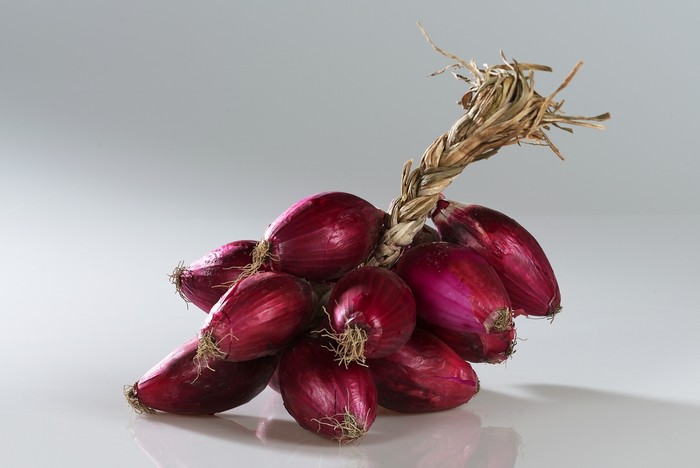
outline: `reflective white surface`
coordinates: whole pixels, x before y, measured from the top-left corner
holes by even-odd
[[[98,213],[89,220],[87,210],[94,203],[68,199],[65,194],[8,215],[1,250],[6,268],[0,273],[5,311],[2,315],[2,385],[0,389],[0,431],[3,441],[1,466],[205,466],[217,463],[240,466],[313,466],[372,467],[376,466],[535,467],[695,466],[695,440],[700,432],[700,371],[695,341],[699,319],[696,303],[698,217],[522,216],[519,220],[539,238],[558,273],[566,310],[550,324],[545,320],[520,320],[517,352],[504,366],[477,365],[483,391],[464,407],[432,415],[399,415],[384,410],[360,445],[339,446],[300,429],[284,410],[279,395],[268,389],[246,405],[215,417],[147,416],[134,414],[122,398],[122,386],[138,379],[149,367],[192,334],[205,318],[201,311],[186,308],[168,282],[166,273],[180,259],[190,260],[225,241],[221,232],[232,238],[252,237],[266,225],[264,220],[170,219],[137,215],[111,218]],[[61,210],[68,207],[87,216],[65,219]]]
[[[199,467],[204,466],[365,467],[618,468],[697,467],[700,424],[699,279],[700,200],[697,117],[700,100],[697,73],[699,3],[671,4],[651,1],[523,2],[410,1],[204,2],[121,0],[2,0],[0,10],[0,467]],[[180,260],[188,262],[229,241],[259,238],[275,216],[301,197],[328,190],[351,191],[385,209],[397,192],[403,162],[415,158],[462,114],[455,102],[464,92],[464,84],[448,76],[426,77],[451,63],[430,49],[414,24],[419,19],[441,47],[476,63],[497,63],[499,50],[520,61],[552,65],[554,73],[537,75],[537,91],[549,95],[579,59],[586,63],[561,96],[566,113],[589,115],[612,112],[606,132],[578,128],[574,135],[552,131],[551,137],[567,158],[563,164],[542,147],[513,147],[469,168],[447,191],[450,198],[484,204],[513,216],[535,235],[551,260],[561,285],[564,312],[554,320],[518,320],[518,351],[504,366],[477,365],[483,391],[465,407],[437,414],[409,416],[383,412],[362,444],[340,447],[299,428],[285,412],[277,395],[268,390],[246,405],[216,417],[140,416],[128,408],[121,391],[198,330],[205,314],[183,304],[166,276]]]

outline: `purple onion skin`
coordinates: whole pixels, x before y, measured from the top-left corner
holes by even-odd
[[[251,254],[256,244],[254,240],[239,240],[224,245],[210,252],[183,269],[179,277],[180,290],[186,299],[207,313],[227,290],[226,283],[232,283],[238,278],[244,267],[252,262]]]
[[[361,198],[351,194],[340,192],[327,192],[311,196],[301,200],[281,214],[267,229],[264,238],[269,244],[269,264],[273,270],[285,272],[311,280],[331,280],[336,279],[367,260],[383,229],[383,212]]]
[[[495,320],[506,311],[511,311],[510,301],[501,281],[493,268],[476,252],[465,247],[445,242],[434,242],[419,245],[405,251],[395,267],[396,273],[406,282],[413,292],[416,303],[418,316],[426,322],[462,333],[489,333],[493,331]]]
[[[315,298],[311,286],[307,281],[288,274],[276,272],[262,272],[245,278],[230,288],[213,307],[199,333],[200,339],[209,333],[223,354],[223,359],[231,361],[245,361],[278,352],[304,330],[312,318]]]
[[[421,329],[429,331],[447,345],[463,359],[472,363],[484,363],[497,364],[505,361],[511,356],[514,350],[516,335],[516,330],[514,327],[499,333],[474,333],[470,332],[462,333],[438,326],[423,322],[418,325]]]
[[[496,270],[508,292],[514,309],[520,309],[524,314],[534,316],[551,316],[561,309],[561,299],[559,287],[553,270],[542,248],[532,235],[513,219],[495,210],[474,204],[463,204],[452,201],[440,200],[432,218],[441,236],[445,240],[472,248],[481,254]]]
[[[416,329],[410,339],[396,352],[384,358],[369,360],[368,365],[378,390],[379,405],[394,411],[406,413],[417,413],[447,410],[466,403],[479,391],[479,381],[471,365],[454,352],[451,348],[427,331]]]
[[[337,440],[343,443],[360,437],[373,425],[377,412],[377,390],[368,368],[353,362],[346,367],[338,365],[333,352],[325,348],[322,341],[306,338],[297,341],[282,353],[278,370],[278,379],[280,392],[285,406],[289,413],[303,428],[327,438]],[[352,434],[342,430],[337,423],[342,423],[346,414],[352,415],[356,421],[359,434]]]
[[[171,413],[195,415],[219,413],[231,409],[249,402],[265,388],[277,365],[278,359],[275,355],[266,356],[254,360],[236,363],[220,360],[211,360],[206,367],[197,365],[194,360],[199,340],[195,337],[180,346],[151,369],[134,385],[133,392],[140,403],[153,409]]]
[[[412,292],[403,280],[393,272],[385,268],[370,266],[363,266],[352,271],[343,276],[334,287],[328,301],[327,309],[331,319],[332,330],[337,334],[343,333],[347,326],[354,326],[366,331],[367,339],[364,346],[364,358],[376,358],[386,356],[396,351],[410,338],[416,323],[416,307]]]

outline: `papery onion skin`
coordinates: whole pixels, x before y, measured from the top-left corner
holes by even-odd
[[[558,283],[551,265],[542,248],[533,236],[515,220],[500,212],[486,207],[474,204],[463,204],[441,199],[431,217],[444,240],[467,246],[477,251],[494,267],[508,292],[514,309],[521,309],[528,316],[552,316],[561,310],[561,297]]]
[[[297,341],[284,351],[281,357],[278,370],[279,388],[286,408],[291,416],[304,428],[325,437],[344,443],[359,439],[364,436],[374,422],[377,412],[377,391],[368,368],[352,362],[347,366],[339,366],[335,361],[335,354],[324,346],[322,341],[309,338],[304,338]]]
[[[419,245],[405,251],[395,267],[395,272],[411,287],[416,303],[418,316],[426,322],[460,332],[487,333],[499,333],[512,328],[512,311],[509,298],[503,285],[495,271],[478,253],[465,247],[445,242],[434,242]]]
[[[325,192],[302,199],[284,212],[268,227],[263,238],[268,243],[267,262],[273,270],[285,272],[312,280],[331,280],[336,279],[366,261],[379,238],[383,228],[384,213],[365,200],[355,195],[342,192]]]
[[[305,329],[313,316],[315,299],[312,288],[307,281],[285,273],[273,272],[261,272],[243,279],[230,288],[213,307],[199,333],[201,343],[211,340],[218,349],[215,354],[220,358],[232,361],[244,361],[275,353],[288,344]]]
[[[374,266],[363,266],[348,273],[339,280],[331,292],[327,308],[332,329],[336,337],[353,327],[360,328],[366,335],[366,340],[363,345],[363,354],[358,361],[363,362],[365,358],[376,358],[386,356],[397,350],[410,338],[416,323],[416,306],[411,290],[400,277],[388,269]]]
[[[465,361],[448,346],[426,330],[416,329],[410,339],[396,352],[384,358],[368,360],[368,366],[377,387],[380,405],[395,412],[414,413],[440,411],[450,409],[466,403],[479,392],[479,380],[471,365]]]
[[[249,402],[265,388],[277,365],[278,359],[275,355],[266,356],[254,360],[236,363],[220,360],[213,360],[205,365],[198,365],[194,359],[198,346],[198,340],[196,337],[189,340],[167,356],[146,373],[129,391],[127,397],[137,412],[151,412],[155,410],[172,413],[195,415],[213,414],[226,411]]]
[[[186,267],[176,268],[171,278],[185,300],[192,303],[207,313],[227,290],[229,286],[235,282],[245,267],[251,263],[252,259],[251,254],[257,242],[252,240],[238,240],[224,245],[210,252]],[[266,266],[262,266],[261,270],[265,270]]]
[[[463,359],[473,363],[484,363],[497,364],[505,361],[513,354],[516,341],[516,328],[514,327],[499,333],[481,333],[465,332],[461,333],[449,329],[424,322],[420,322],[419,327],[430,332],[447,345]]]

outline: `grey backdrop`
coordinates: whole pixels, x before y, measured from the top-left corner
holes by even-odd
[[[470,167],[449,190],[452,198],[479,202],[513,214],[699,214],[700,204],[695,180],[700,164],[697,154],[698,35],[693,31],[700,7],[689,2],[666,3],[643,1],[358,2],[104,1],[3,1],[0,7],[0,217],[13,222],[39,204],[61,217],[68,208],[92,217],[163,217],[258,216],[270,220],[297,198],[323,190],[351,190],[384,208],[397,193],[401,166],[407,158],[419,159],[425,147],[461,114],[455,103],[465,88],[448,75],[432,78],[426,75],[450,63],[429,48],[415,24],[419,19],[438,44],[464,58],[491,63],[498,61],[499,48],[518,60],[550,64],[555,73],[540,76],[538,90],[548,94],[580,59],[586,64],[563,96],[568,112],[579,114],[613,113],[606,132],[580,129],[573,136],[557,131],[552,137],[568,158],[563,164],[548,149],[528,147],[508,149],[490,161]]]

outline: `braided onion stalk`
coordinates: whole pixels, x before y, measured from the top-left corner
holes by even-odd
[[[548,146],[560,159],[565,158],[546,133],[553,127],[570,132],[572,126],[604,129],[600,123],[610,118],[609,112],[590,117],[566,115],[561,109],[563,102],[553,100],[571,81],[582,65],[579,61],[556,90],[546,97],[535,91],[534,71],[552,71],[548,66],[508,61],[501,52],[503,63],[479,69],[474,61],[468,62],[436,46],[419,23],[422,32],[434,50],[456,62],[435,74],[452,69],[455,76],[468,84],[469,88],[460,101],[465,111],[464,115],[455,122],[449,130],[437,138],[425,151],[417,167],[413,168],[413,160],[407,161],[403,168],[401,183],[401,195],[391,203],[386,228],[369,261],[369,265],[391,267],[420,230],[435,207],[442,193],[468,165],[495,155],[501,147],[524,143]],[[466,70],[471,76],[460,75],[460,70]]]

